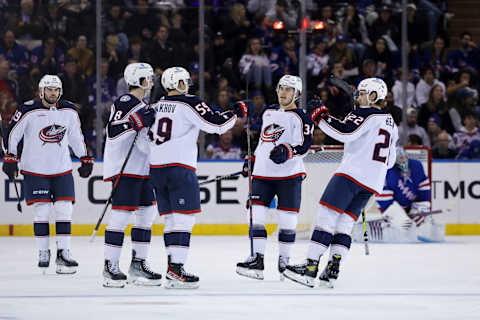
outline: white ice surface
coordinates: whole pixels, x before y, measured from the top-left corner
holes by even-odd
[[[480,319],[480,237],[448,237],[445,244],[370,244],[371,255],[365,257],[362,244],[353,244],[349,257],[342,264],[341,273],[335,289],[318,288],[312,289],[287,281],[279,282],[277,270],[277,244],[271,237],[267,245],[265,280],[261,281],[240,277],[235,272],[235,264],[249,255],[248,237],[203,237],[193,236],[186,270],[200,276],[200,288],[196,290],[168,290],[163,287],[127,287],[123,289],[102,288],[101,273],[103,265],[103,238],[99,236],[92,245],[85,237],[72,237],[72,254],[80,262],[79,272],[72,276],[58,276],[54,271],[55,239],[51,238],[52,262],[46,275],[42,275],[37,267],[37,251],[34,238],[0,237],[0,319],[133,319],[244,319],[249,320],[278,319],[308,320],[313,319],[380,319],[384,320],[441,319]],[[152,269],[165,273],[166,257],[162,237],[153,237],[150,254]],[[304,259],[308,241],[297,241],[292,261],[298,263]],[[122,271],[127,272],[130,258],[130,240],[127,236],[121,262]]]

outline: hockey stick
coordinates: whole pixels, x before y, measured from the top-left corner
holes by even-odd
[[[252,174],[251,170],[252,166],[251,159],[252,154],[251,151],[250,123],[250,118],[247,114],[247,150],[248,162],[247,160],[249,190],[248,193],[249,215],[249,229],[250,249],[250,253],[251,257],[254,257],[253,240],[253,222],[252,199]],[[246,87],[246,98],[248,101],[248,96],[249,82],[247,76]]]
[[[434,210],[427,212],[419,213],[410,215],[411,217],[420,216],[426,216],[445,213],[451,212],[451,209],[447,209],[443,210],[444,209],[437,209],[439,210]]]
[[[19,193],[15,179],[12,180],[12,181],[14,185],[16,193],[18,203],[17,201],[17,210],[21,213],[22,213],[22,209],[20,197]]]
[[[366,221],[365,208],[363,208],[361,213],[362,217],[363,231],[363,237],[365,249],[365,255],[369,255],[368,238],[367,225]]]
[[[230,179],[228,178],[234,177],[241,174],[243,172],[241,171],[230,174],[222,176],[218,176],[215,178],[201,182],[199,185],[203,185],[218,181],[223,180]]]
[[[131,155],[134,146],[135,146],[136,142],[139,132],[137,132],[131,145],[129,149],[126,157],[123,163],[119,174],[117,179],[116,179],[112,189],[112,191],[106,203],[102,213],[98,220],[93,232],[90,238],[90,242],[93,242],[94,239],[102,221],[106,213],[108,206],[112,203],[112,199],[116,192],[118,184],[120,180],[127,163]]]

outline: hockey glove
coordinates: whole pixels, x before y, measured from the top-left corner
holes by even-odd
[[[155,112],[154,110],[150,108],[146,109],[147,108],[143,108],[130,115],[129,118],[130,123],[134,130],[138,132],[142,130],[145,127],[151,127],[155,119]]]
[[[233,104],[233,112],[240,118],[242,118],[247,116],[251,116],[251,114],[252,110],[249,110],[249,107],[247,103],[243,101],[238,101]]]
[[[243,177],[248,177],[248,156],[249,155],[245,156],[244,162],[242,170],[242,173],[241,173]],[[255,157],[253,154],[251,157],[251,171],[253,172],[254,163],[255,161]]]
[[[281,144],[277,146],[270,152],[270,158],[273,162],[277,164],[281,164],[294,157],[294,151],[291,145],[287,144]]]
[[[329,116],[329,109],[325,106],[321,100],[316,97],[308,102],[307,107],[307,111],[311,118],[314,123],[318,124],[321,120]]]
[[[7,175],[10,180],[14,180],[14,178],[18,176],[18,158],[14,155],[10,154],[6,154],[3,158],[3,164],[2,169],[6,175]]]
[[[79,169],[78,167],[78,172],[80,176],[80,177],[85,178],[89,177],[91,174],[93,169],[94,159],[95,158],[89,157],[84,157],[80,158],[81,163],[81,167]]]

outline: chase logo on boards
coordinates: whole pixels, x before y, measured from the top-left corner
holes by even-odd
[[[53,125],[45,127],[40,131],[39,136],[40,140],[43,141],[43,146],[47,143],[56,143],[60,144],[64,137],[67,129],[63,126],[55,124],[53,124]]]

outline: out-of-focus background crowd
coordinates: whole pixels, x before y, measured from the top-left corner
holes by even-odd
[[[96,130],[97,114],[107,123],[112,102],[128,90],[122,72],[128,63],[141,61],[152,64],[157,78],[153,101],[164,94],[158,80],[165,68],[182,65],[192,74],[193,86],[189,93],[201,95],[211,105],[224,110],[235,100],[248,98],[256,108],[250,126],[255,140],[258,136],[261,123],[260,114],[265,105],[276,103],[276,83],[283,74],[300,75],[300,28],[304,26],[306,35],[306,67],[307,98],[318,95],[330,109],[335,110],[338,90],[328,85],[327,79],[331,74],[355,86],[366,77],[379,77],[384,79],[389,88],[387,108],[399,126],[400,143],[405,146],[423,145],[432,148],[434,158],[480,159],[480,134],[478,130],[480,108],[478,104],[480,49],[476,43],[480,30],[461,15],[475,17],[475,10],[469,10],[468,1],[456,1],[463,7],[463,11],[452,8],[455,1],[437,0],[409,0],[406,9],[407,22],[406,29],[407,76],[406,101],[402,99],[404,88],[402,84],[402,35],[401,30],[402,0],[304,1],[306,15],[302,15],[300,0],[205,0],[204,46],[199,46],[199,1],[179,0],[161,1],[139,0],[102,0],[101,59],[97,62],[96,2],[84,0],[0,0],[0,108],[2,128],[6,128],[19,104],[38,97],[38,83],[43,74],[58,74],[63,82],[63,97],[77,104],[87,145],[92,154],[100,158],[98,143],[104,136]],[[199,153],[203,158],[240,159],[246,151],[245,124],[240,124],[221,136],[205,135],[199,144]],[[314,144],[338,144],[316,128],[314,135]],[[200,73],[200,48],[204,53],[204,72]],[[101,101],[97,102],[96,86],[101,85]],[[101,70],[101,80],[97,80],[97,64]],[[201,78],[205,86],[198,87]]]

